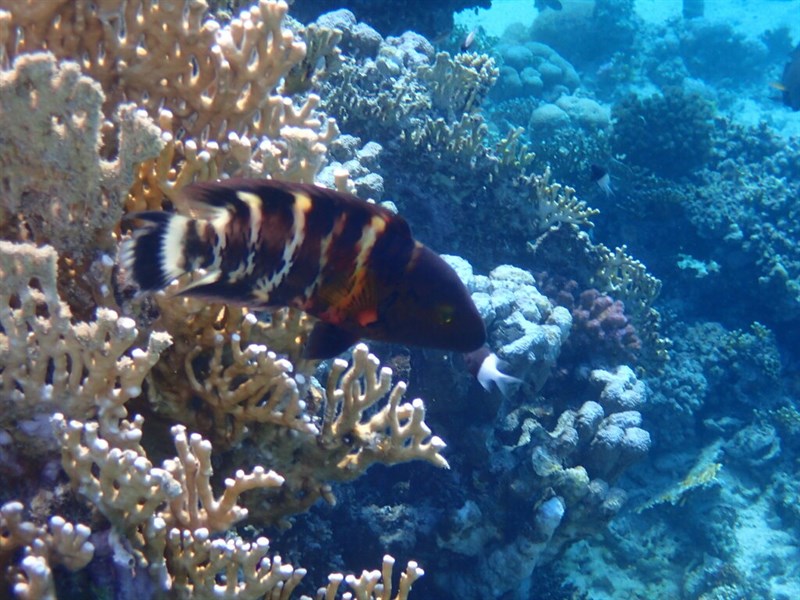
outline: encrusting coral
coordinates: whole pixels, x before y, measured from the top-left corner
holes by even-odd
[[[262,0],[223,26],[208,17],[204,0],[152,1],[49,2],[0,0],[0,125],[4,132],[0,205],[0,309],[0,396],[4,474],[51,464],[56,451],[74,489],[97,513],[92,532],[108,539],[116,559],[150,572],[160,589],[191,598],[289,598],[305,573],[272,556],[265,537],[248,543],[231,529],[251,514],[239,495],[264,489],[260,513],[277,521],[306,508],[321,496],[334,501],[329,482],[353,479],[375,462],[393,463],[421,459],[445,468],[444,443],[425,425],[423,401],[401,402],[405,384],[391,385],[391,374],[361,345],[353,353],[353,364],[335,362],[325,389],[312,381],[315,364],[300,357],[309,321],[294,310],[259,316],[244,309],[169,298],[131,302],[131,290],[112,276],[120,219],[125,211],[182,207],[177,191],[192,180],[232,175],[268,176],[311,183],[326,159],[327,144],[339,133],[335,123],[318,112],[319,97],[309,93],[296,103],[284,94],[301,92],[304,77],[325,76],[316,64],[323,55],[334,69],[337,35],[329,30],[305,32],[313,53],[285,24],[286,2]],[[48,525],[15,525],[39,486],[49,485],[43,475],[7,491],[23,501],[4,505],[3,542],[3,565],[18,597],[55,597],[51,564],[79,570],[93,558],[87,529],[52,515]],[[405,598],[422,570],[411,561],[392,597],[392,557],[386,557],[382,569],[357,576],[334,575],[316,597]],[[154,463],[154,447],[163,452],[133,408],[169,421],[176,455]],[[257,431],[265,450],[246,473],[232,462],[241,442]],[[220,494],[214,492],[213,470],[229,475]],[[220,459],[216,448],[231,450]],[[313,60],[313,73],[301,69]]]

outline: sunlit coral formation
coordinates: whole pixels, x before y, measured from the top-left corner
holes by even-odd
[[[336,362],[325,390],[311,379],[316,365],[300,357],[309,322],[293,310],[258,316],[240,308],[204,305],[167,296],[132,303],[124,280],[112,278],[120,218],[126,210],[183,207],[178,191],[192,180],[239,174],[314,182],[338,127],[318,112],[319,96],[298,94],[335,68],[337,33],[319,29],[304,29],[305,43],[283,24],[288,7],[283,1],[261,0],[224,26],[209,18],[203,0],[168,3],[105,1],[95,3],[53,2],[0,2],[0,71],[0,119],[6,142],[0,150],[2,181],[0,241],[0,354],[4,473],[19,473],[33,459],[49,465],[56,451],[76,492],[91,505],[118,561],[148,570],[161,589],[171,589],[181,597],[289,597],[305,573],[271,557],[264,537],[247,543],[231,529],[250,514],[239,497],[263,489],[270,500],[260,512],[278,519],[306,508],[321,496],[333,501],[329,480],[352,480],[375,462],[393,463],[420,458],[444,467],[443,444],[425,424],[423,401],[402,402],[404,384],[391,385],[391,372],[359,346],[352,367]],[[17,575],[15,591],[23,598],[53,595],[52,563],[78,570],[92,559],[87,530],[54,519],[15,545],[27,548],[20,564],[4,549],[4,560]],[[357,577],[336,575],[317,596],[333,599],[345,583],[358,598],[391,597],[392,558],[386,556],[382,571]],[[286,477],[258,465],[242,470],[234,451],[218,456],[216,449],[234,449],[256,431],[268,430],[269,450],[254,460],[287,468]],[[169,422],[176,455],[154,463],[163,450],[132,407]],[[422,571],[411,562],[394,597],[403,600]],[[213,470],[230,475],[217,495]],[[29,500],[38,479],[15,491]],[[5,504],[9,516],[20,515],[20,504]],[[306,455],[299,463],[290,459],[294,452]]]
[[[580,226],[593,227],[591,219],[599,214],[598,210],[590,207],[583,201],[577,198],[574,189],[568,186],[564,186],[552,180],[552,173],[548,167],[543,174],[530,176],[529,183],[531,190],[529,198],[532,203],[532,232],[537,236],[564,223]]]
[[[125,402],[141,393],[144,378],[171,341],[168,334],[155,332],[146,337],[144,346],[135,348],[138,332],[134,321],[107,308],[99,308],[95,320],[89,322],[73,321],[69,307],[60,299],[57,289],[57,254],[52,247],[44,247],[0,241],[0,277],[3,283],[0,293],[0,358],[3,374],[0,400],[2,429],[15,441],[16,448],[30,456],[43,454],[54,449],[49,420],[55,412],[65,413],[70,418],[96,418],[105,436],[112,437],[120,443],[130,435],[127,423],[120,428],[120,419],[126,416]]]

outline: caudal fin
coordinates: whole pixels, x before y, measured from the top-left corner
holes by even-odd
[[[142,291],[157,291],[165,288],[175,279],[197,266],[188,252],[186,246],[202,244],[196,235],[196,221],[187,217],[171,213],[153,211],[134,214],[126,217],[126,221],[144,223],[135,228],[131,237],[123,242],[120,249],[120,264]],[[197,248],[187,248],[197,254]]]

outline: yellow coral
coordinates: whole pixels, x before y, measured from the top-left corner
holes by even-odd
[[[573,188],[551,181],[551,172],[548,166],[542,175],[532,175],[528,181],[532,192],[530,197],[534,205],[533,229],[538,235],[561,224],[566,223],[582,226],[593,227],[592,218],[599,214],[598,210],[588,207],[584,201],[578,199]]]
[[[426,460],[439,467],[448,468],[448,463],[440,453],[447,445],[438,436],[434,436],[424,421],[425,411],[423,402],[419,399],[401,405],[400,401],[406,390],[406,383],[398,382],[390,391],[392,371],[388,367],[380,368],[380,364],[363,343],[354,348],[351,366],[339,359],[335,360],[328,378],[327,393],[327,406],[322,428],[321,443],[327,446],[339,445],[344,441],[351,449],[337,466],[342,472],[359,474],[375,462],[390,464],[417,459]],[[364,421],[364,414],[388,393],[390,400],[379,410]]]
[[[138,332],[132,319],[120,317],[110,309],[98,309],[96,319],[90,322],[73,321],[70,309],[60,299],[57,289],[57,253],[51,248],[0,241],[0,278],[3,282],[0,292],[0,361],[4,374],[0,381],[0,423],[26,447],[48,446],[49,432],[33,425],[39,417],[48,418],[54,412],[62,412],[70,417],[97,418],[106,436],[113,436],[119,445],[129,445],[127,428],[125,402],[141,393],[143,379],[170,341],[169,335],[155,333],[149,335],[146,348],[126,353],[137,342]]]
[[[305,46],[283,23],[288,5],[282,1],[260,0],[224,27],[207,18],[205,1],[99,0],[95,2],[0,0],[0,41],[0,121],[8,141],[0,151],[0,163],[9,180],[0,198],[1,237],[56,245],[55,249],[0,242],[0,351],[2,419],[33,420],[29,430],[44,440],[43,453],[57,444],[73,487],[110,523],[119,552],[131,552],[138,565],[147,567],[162,587],[188,597],[288,597],[304,572],[266,557],[266,541],[216,540],[249,514],[240,496],[264,490],[278,518],[302,510],[321,496],[333,500],[329,481],[351,479],[376,461],[393,462],[421,458],[444,467],[443,444],[425,425],[422,402],[401,403],[404,385],[395,386],[386,405],[369,417],[389,389],[381,382],[366,401],[352,402],[363,380],[389,378],[361,348],[347,374],[336,366],[330,397],[349,402],[331,421],[337,433],[321,444],[323,390],[311,384],[315,364],[299,357],[310,323],[296,312],[282,311],[266,322],[241,309],[163,297],[156,301],[163,314],[154,324],[146,302],[132,319],[112,309],[129,290],[113,295],[110,276],[117,237],[116,224],[124,210],[158,209],[168,197],[182,211],[180,189],[192,180],[238,174],[312,181],[326,159],[327,144],[339,133],[335,123],[317,115],[318,97],[311,95],[297,107],[276,88],[305,55]],[[297,456],[283,477],[258,466],[246,473],[232,465],[222,493],[211,490],[213,444],[187,429],[197,427],[234,452],[238,441],[258,430],[278,460]],[[144,418],[128,414],[134,396],[146,407],[160,403],[178,424],[171,427],[176,456],[154,466],[142,442]],[[53,591],[49,556],[32,551],[16,567],[19,594],[46,597]],[[82,534],[55,519],[49,532],[64,565],[80,567]],[[383,587],[352,578],[357,597],[371,597]],[[410,564],[396,598],[404,598],[421,569]],[[335,54],[335,36],[320,36],[316,56]],[[197,401],[207,409],[207,422],[190,414]],[[383,573],[389,591],[391,570],[385,561]]]
[[[91,530],[83,524],[74,525],[57,515],[49,519],[47,527],[38,526],[23,519],[24,506],[18,502],[9,502],[0,507],[0,568],[9,569],[9,564],[14,552],[21,548],[23,557],[15,571],[13,590],[16,597],[25,600],[55,599],[55,591],[50,565],[59,564],[72,571],[76,571],[86,566],[94,555],[94,546],[88,541]]]
[[[703,449],[695,464],[681,481],[637,507],[635,511],[639,513],[659,505],[667,503],[674,506],[685,501],[687,494],[693,490],[706,488],[715,485],[719,485],[718,475],[722,467],[716,460],[721,451],[722,442],[718,441]]]

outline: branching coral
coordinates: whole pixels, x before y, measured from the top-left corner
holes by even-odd
[[[391,371],[381,367],[362,345],[355,349],[352,366],[336,361],[327,386],[328,403],[319,437],[307,432],[288,439],[274,428],[272,441],[283,440],[280,446],[272,445],[272,455],[285,477],[257,466],[249,475],[240,470],[226,482],[223,494],[216,498],[212,492],[211,444],[196,434],[188,437],[182,425],[171,429],[178,456],[164,461],[162,467],[154,467],[142,448],[118,448],[102,437],[97,422],[69,421],[59,414],[53,419],[62,448],[64,467],[79,491],[124,535],[139,563],[151,570],[166,587],[177,581],[186,586],[210,586],[219,570],[250,566],[254,583],[246,593],[234,587],[225,593],[241,593],[250,598],[253,587],[275,584],[276,573],[283,575],[282,581],[294,581],[298,572],[281,568],[273,572],[258,561],[266,552],[265,542],[249,544],[240,540],[226,544],[212,539],[212,534],[224,531],[248,516],[248,510],[238,504],[240,494],[249,490],[268,489],[268,501],[255,504],[255,513],[275,519],[303,510],[322,496],[334,501],[328,480],[344,481],[355,478],[375,462],[390,464],[421,458],[444,468],[448,464],[441,454],[445,444],[425,426],[423,402],[400,403],[406,385],[398,384],[391,391],[388,404],[373,414],[366,416],[391,388]],[[205,555],[213,557],[208,572],[190,573],[192,565],[205,565]],[[133,420],[128,439],[141,438],[141,420]],[[293,458],[284,462],[285,452]]]
[[[661,281],[648,273],[644,264],[627,254],[625,246],[615,248],[613,252],[601,244],[596,247],[601,256],[601,265],[592,283],[596,282],[616,297],[624,301],[626,305],[633,315],[643,316],[647,313],[660,292],[661,288]]]
[[[0,169],[3,173],[0,208],[0,233],[4,238],[52,244],[60,254],[61,277],[60,286],[74,310],[98,303],[108,303],[110,294],[108,276],[115,251],[113,229],[122,215],[123,200],[134,179],[136,164],[157,154],[161,147],[160,132],[143,111],[130,104],[120,104],[110,116],[116,124],[114,149],[104,138],[103,93],[97,83],[82,74],[78,64],[68,62],[58,63],[51,54],[19,55],[10,71],[0,71],[0,117],[5,141],[0,147]]]
[[[311,181],[324,160],[325,143],[337,134],[335,125],[311,115],[320,99],[312,94],[301,108],[275,92],[280,81],[303,59],[307,47],[281,26],[288,7],[284,1],[262,0],[222,28],[214,20],[204,20],[206,5],[202,0],[186,0],[165,5],[138,0],[126,4],[116,0],[105,0],[99,3],[52,2],[45,11],[32,1],[16,4],[2,42],[9,58],[45,48],[57,58],[77,60],[81,71],[99,83],[104,95],[104,115],[95,110],[87,114],[99,118],[105,137],[113,141],[121,134],[113,110],[123,98],[134,102],[161,127],[161,153],[151,150],[138,160],[153,157],[141,166],[127,204],[128,209],[158,208],[166,195],[174,200],[179,187],[199,175],[205,178],[237,172]]]
[[[72,571],[76,571],[84,567],[91,561],[94,551],[92,543],[88,541],[91,530],[86,526],[81,524],[73,525],[59,516],[53,516],[49,519],[47,527],[39,526],[23,519],[24,506],[18,502],[9,502],[0,507],[0,568],[12,575],[14,595],[22,600],[56,600],[51,566],[58,564]],[[22,559],[16,567],[11,563],[14,553],[22,549]]]
[[[0,277],[4,283],[0,291],[0,367],[2,374],[0,389],[1,424],[4,430],[29,452],[43,452],[54,447],[47,422],[52,412],[62,412],[70,418],[97,418],[106,436],[113,437],[119,442],[129,434],[125,430],[130,424],[119,424],[126,413],[123,405],[131,398],[140,395],[144,377],[170,342],[170,336],[155,332],[147,338],[146,347],[127,352],[137,340],[138,332],[132,319],[119,316],[111,309],[99,309],[95,320],[90,322],[73,322],[69,308],[60,299],[57,289],[57,253],[51,248],[0,241]]]
[[[12,10],[14,26],[5,43],[9,57],[46,48],[58,58],[80,60],[82,71],[98,82],[107,95],[106,105],[113,108],[123,98],[136,104],[155,117],[160,109],[167,109],[180,121],[176,124],[188,137],[217,139],[231,130],[274,123],[265,106],[265,100],[289,68],[304,56],[305,46],[294,41],[292,33],[280,27],[288,6],[282,2],[262,1],[222,29],[214,20],[204,20],[207,7],[201,0],[184,0],[163,4],[136,0],[123,5],[117,0],[88,3],[59,0],[42,5],[34,0],[11,2],[5,0],[0,6]]]
[[[306,45],[306,53],[302,60],[291,68],[285,79],[281,91],[285,95],[290,96],[297,93],[305,92],[318,84],[318,80],[324,78],[338,68],[341,63],[340,53],[337,46],[343,34],[337,30],[315,24],[312,24],[302,30],[302,35]]]
[[[269,319],[262,319],[242,308],[208,304],[195,300],[170,296],[177,283],[158,298],[160,317],[154,324],[171,332],[176,341],[149,373],[150,400],[156,411],[207,435],[219,449],[237,445],[256,423],[274,423],[302,432],[314,434],[318,428],[312,423],[295,378],[310,376],[315,366],[314,362],[301,359],[302,348],[311,326],[310,319],[297,311],[275,311]],[[276,352],[288,358],[278,358]]]
[[[551,172],[548,166],[542,175],[532,175],[529,179],[529,184],[531,189],[529,197],[532,203],[532,228],[537,235],[545,232],[551,228],[556,227],[563,223],[592,227],[591,219],[598,214],[598,210],[588,207],[586,203],[578,199],[573,188],[551,181]]]
[[[432,65],[421,66],[417,74],[427,83],[431,91],[432,106],[446,115],[449,120],[457,119],[461,114],[477,111],[499,75],[493,59],[486,55],[462,53],[451,58],[449,54],[442,52],[437,54]]]
[[[416,459],[424,459],[439,467],[449,467],[441,452],[446,445],[440,437],[434,436],[424,422],[425,412],[423,401],[416,399],[410,404],[399,404],[407,388],[403,382],[391,387],[391,370],[380,365],[376,357],[370,354],[363,343],[354,348],[352,366],[341,360],[334,361],[328,380],[326,391],[327,406],[321,436],[321,444],[340,446],[345,437],[349,440],[350,451],[336,467],[347,478],[364,470],[375,462],[390,464]],[[364,414],[389,392],[388,404],[364,421]]]
[[[241,309],[164,297],[132,307],[127,287],[111,285],[118,221],[125,210],[160,209],[168,198],[183,211],[177,191],[191,180],[237,174],[312,181],[326,159],[327,143],[339,134],[335,123],[318,114],[319,97],[311,93],[298,106],[277,90],[295,67],[317,68],[320,56],[335,58],[336,34],[316,31],[311,51],[283,23],[288,6],[283,1],[261,0],[224,26],[207,17],[204,0],[151,1],[49,2],[0,2],[0,44],[0,124],[6,133],[0,155],[3,176],[0,194],[0,237],[54,245],[55,249],[0,241],[0,368],[4,458],[8,458],[7,438],[19,443],[20,452],[45,455],[59,447],[63,466],[76,490],[103,516],[94,524],[110,527],[115,552],[152,572],[162,590],[171,587],[181,597],[288,598],[304,572],[267,558],[265,541],[245,542],[229,530],[248,515],[239,495],[257,489],[290,490],[276,514],[284,516],[306,507],[321,495],[333,498],[325,477],[352,479],[373,463],[422,458],[444,467],[443,443],[426,428],[422,402],[401,403],[404,386],[397,386],[383,410],[384,379],[392,377],[364,357],[340,399],[353,398],[361,379],[372,377],[381,385],[331,417],[341,427],[320,449],[323,390],[310,384],[314,364],[299,357],[308,321],[292,310],[258,316]],[[269,431],[272,447],[256,459],[269,464],[270,451],[285,459],[305,446],[311,459],[287,475],[317,485],[307,499],[298,499],[288,480],[258,465],[246,472],[227,461],[255,429]],[[155,446],[141,416],[130,413],[133,399],[139,409],[171,419],[176,455],[156,466],[149,456]],[[52,588],[47,556],[31,555],[18,565],[21,581],[42,596]],[[345,581],[359,597],[370,598],[387,590],[372,575]],[[233,473],[220,494],[213,494],[212,461],[218,471]],[[420,569],[410,564],[397,598],[405,598]],[[345,466],[353,448],[348,442],[356,433],[363,448],[353,466]],[[339,586],[332,584],[324,594],[333,599]]]
[[[355,346],[351,365],[341,360],[334,360],[323,392],[324,404],[318,435],[299,434],[287,439],[284,431],[269,424],[251,427],[258,454],[269,458],[272,464],[286,479],[284,486],[275,492],[258,495],[258,500],[248,504],[253,514],[262,520],[285,523],[286,517],[306,510],[321,497],[330,503],[336,503],[330,483],[354,480],[374,463],[393,464],[414,460],[423,460],[447,469],[448,463],[441,453],[446,444],[431,432],[425,421],[425,410],[423,401],[401,402],[407,386],[401,382],[391,386],[391,370],[381,366],[377,358],[369,353],[364,344]],[[311,387],[308,405],[322,406],[323,402],[313,399],[317,392]]]
[[[567,223],[559,227],[549,229],[528,246],[540,264],[549,264],[551,269],[577,281],[582,286],[595,288],[624,303],[625,311],[642,342],[641,359],[645,362],[651,361],[654,367],[666,361],[670,341],[660,334],[660,315],[652,306],[660,291],[661,282],[650,274],[642,263],[627,254],[624,246],[613,251],[602,244],[595,244],[575,224]]]
[[[184,426],[174,426],[172,433],[178,456],[164,462],[162,469],[154,467],[141,449],[121,449],[100,436],[97,423],[68,420],[58,413],[53,419],[57,435],[61,441],[64,467],[80,493],[90,501],[127,539],[141,564],[156,572],[165,569],[167,534],[174,528],[196,531],[202,529],[213,533],[224,531],[247,516],[247,510],[237,505],[238,496],[245,491],[255,488],[281,486],[283,478],[258,466],[249,474],[239,471],[225,482],[225,490],[220,498],[214,497],[210,482],[213,471],[211,464],[211,445],[197,434],[187,438]],[[165,584],[169,585],[166,573],[162,572]]]

